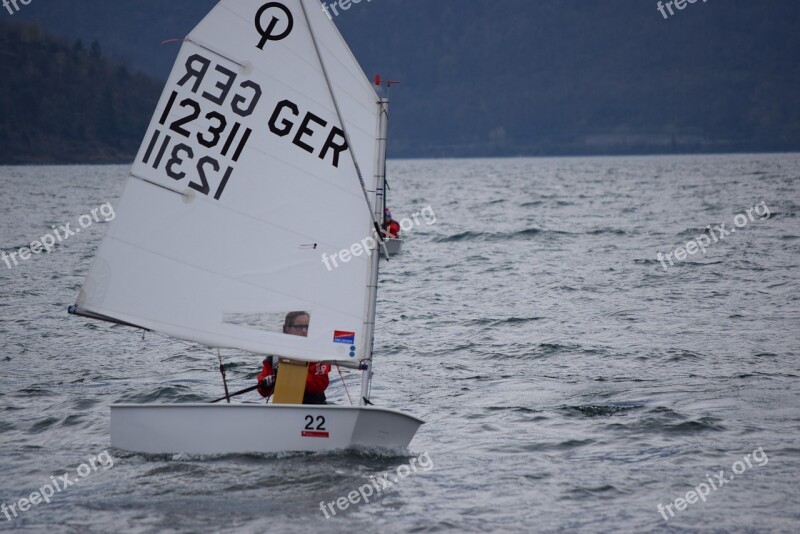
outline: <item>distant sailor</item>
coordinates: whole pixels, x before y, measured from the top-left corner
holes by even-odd
[[[393,220],[391,212],[388,208],[385,211],[383,228],[386,236],[390,238],[398,238],[400,231],[400,225],[397,221]]]
[[[320,362],[313,362],[309,365],[303,404],[327,404],[325,392],[329,384],[330,365]],[[278,367],[276,357],[267,357],[263,362],[262,372],[258,376],[258,392],[263,397],[270,397],[273,393]],[[282,333],[307,337],[310,321],[310,315],[303,310],[287,313]]]

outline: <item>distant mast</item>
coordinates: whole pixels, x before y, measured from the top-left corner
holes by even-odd
[[[385,223],[385,211],[387,207],[388,190],[390,189],[388,182],[386,180],[385,164],[386,160],[386,140],[388,137],[388,128],[386,133],[381,135],[381,137],[384,141],[383,152],[383,171],[384,183],[380,190],[383,194],[383,211],[380,215],[379,219],[382,223],[382,228]],[[380,101],[386,103],[386,107],[385,112],[388,120],[388,114],[389,92],[392,85],[396,85],[402,83],[398,80],[383,80],[380,74],[376,74],[374,84],[379,87],[385,84],[386,88],[385,97],[382,97]]]

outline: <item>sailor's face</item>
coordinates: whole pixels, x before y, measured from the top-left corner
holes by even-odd
[[[307,337],[310,319],[309,315],[301,315],[296,317],[292,324],[287,327],[287,333],[293,335]]]

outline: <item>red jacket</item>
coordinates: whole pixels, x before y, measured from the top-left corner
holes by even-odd
[[[401,229],[400,225],[397,221],[393,220],[385,225],[386,235],[391,238],[395,238],[399,236],[400,230]]]
[[[323,394],[329,385],[329,379],[328,375],[331,369],[331,365],[318,362],[313,362],[309,364],[305,392],[317,395]],[[273,367],[271,358],[266,358],[263,362],[263,368],[257,379],[259,384],[258,391],[262,397],[267,397],[272,395],[274,391],[274,385],[269,388],[263,388],[260,384],[266,377],[275,375],[276,371]]]

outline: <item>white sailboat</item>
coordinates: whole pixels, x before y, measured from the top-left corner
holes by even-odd
[[[315,0],[221,0],[186,38],[131,171],[122,198],[71,313],[150,330],[217,349],[230,348],[302,362],[329,362],[363,371],[359,405],[235,404],[111,405],[111,446],[126,450],[150,453],[224,453],[334,450],[352,447],[406,448],[422,421],[400,412],[369,405],[380,244],[333,270],[326,269],[321,258],[364,242],[382,220],[388,101],[379,97],[335,27]],[[284,314],[303,309],[310,317],[307,337],[286,335],[278,328]]]

